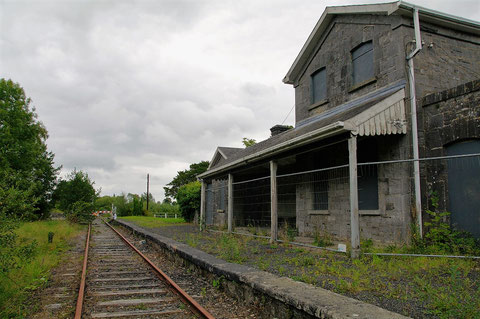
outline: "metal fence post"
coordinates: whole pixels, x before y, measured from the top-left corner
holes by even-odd
[[[227,209],[228,227],[228,232],[232,232],[233,230],[233,176],[232,174],[228,174],[228,205]]]
[[[270,161],[270,169],[271,191],[271,237],[270,242],[272,243],[277,241],[278,233],[278,213],[277,208],[278,210],[277,193],[277,162],[273,161]]]
[[[349,159],[349,171],[350,197],[351,226],[351,258],[358,258],[360,254],[360,247],[359,224],[358,192],[357,175],[357,135],[352,133],[350,138],[348,139]]]

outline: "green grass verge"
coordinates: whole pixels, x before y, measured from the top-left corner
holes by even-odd
[[[171,225],[175,225],[182,224],[186,223],[184,219],[182,218],[160,218],[145,216],[125,216],[123,217],[118,217],[121,219],[132,222],[142,227],[151,228],[162,227]]]
[[[40,221],[36,222],[23,223],[16,231],[19,237],[19,242],[29,242],[35,239],[38,244],[35,256],[28,264],[21,265],[20,269],[15,269],[6,274],[0,275],[0,318],[24,318],[28,317],[28,308],[31,303],[28,299],[35,290],[46,285],[50,276],[50,270],[60,262],[62,256],[69,247],[69,240],[78,235],[84,227],[75,224],[71,224],[66,221]],[[54,232],[53,244],[48,243],[48,232]]]

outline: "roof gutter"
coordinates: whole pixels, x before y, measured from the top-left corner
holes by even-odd
[[[197,176],[200,180],[209,177],[220,174],[245,165],[249,163],[258,161],[292,149],[297,148],[306,144],[326,138],[335,135],[353,130],[353,127],[342,121],[338,121],[313,131],[294,138],[256,153],[245,156],[225,165],[205,172]]]

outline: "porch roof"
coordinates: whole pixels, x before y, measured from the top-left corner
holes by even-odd
[[[225,158],[224,156],[210,166],[208,170],[197,177],[201,179],[224,173],[232,169],[247,165],[251,163],[272,157],[286,151],[336,135],[348,132],[354,132],[360,136],[368,136],[398,134],[406,134],[406,124],[404,100],[405,96],[405,81],[401,81],[375,91],[336,107],[298,123],[296,127],[267,139],[244,149],[235,149]],[[221,152],[222,148],[217,148],[213,160],[217,160]]]

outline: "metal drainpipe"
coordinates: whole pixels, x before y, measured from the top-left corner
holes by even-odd
[[[419,162],[418,132],[417,125],[417,115],[416,96],[415,83],[413,57],[422,49],[418,8],[414,8],[413,17],[416,47],[406,58],[408,62],[408,73],[411,111],[412,133],[412,143],[414,162],[414,174],[415,196],[415,206],[417,215],[419,234],[422,239],[423,237],[422,221],[421,198],[420,173]]]

